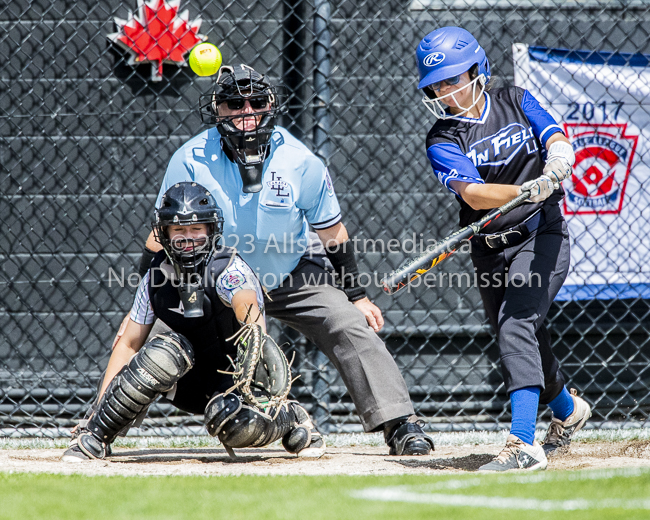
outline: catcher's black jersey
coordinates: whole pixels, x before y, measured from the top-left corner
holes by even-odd
[[[174,331],[184,335],[192,344],[197,362],[209,360],[215,370],[227,370],[231,365],[226,355],[236,358],[236,349],[232,342],[225,342],[226,338],[230,337],[241,328],[233,310],[225,305],[218,296],[213,283],[208,282],[203,284],[205,293],[203,305],[204,316],[196,318],[188,318],[184,317],[178,289],[160,268],[166,257],[164,251],[159,251],[151,263],[149,292],[150,300],[155,316],[160,319]],[[206,272],[211,280],[215,280],[233,259],[234,249],[223,248],[214,254],[207,266]]]
[[[542,175],[546,153],[544,145],[551,135],[562,130],[548,113],[542,108],[531,94],[517,86],[485,92],[486,103],[480,119],[457,117],[437,121],[428,133],[426,143],[428,157],[439,180],[451,191],[455,193],[448,182],[453,180],[472,183],[490,183],[519,185]],[[557,204],[564,192],[560,189],[545,201],[537,204],[530,203],[523,205],[489,225],[483,232],[490,233],[516,226],[543,205]],[[458,196],[461,206],[460,215],[460,226],[465,226],[485,215],[490,210],[474,210]]]

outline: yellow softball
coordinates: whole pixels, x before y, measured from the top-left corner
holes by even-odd
[[[220,50],[214,45],[208,42],[199,44],[192,48],[189,57],[189,64],[192,70],[199,76],[211,76],[217,73],[222,63],[222,56]]]

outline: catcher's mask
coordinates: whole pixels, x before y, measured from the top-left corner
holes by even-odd
[[[206,266],[223,233],[223,212],[218,206],[213,196],[201,185],[191,182],[183,182],[174,185],[166,191],[162,198],[160,206],[156,211],[156,218],[152,225],[156,239],[162,246],[173,267],[178,280],[178,289],[183,304],[185,317],[199,317],[203,315],[203,299],[202,276]],[[205,231],[196,233],[196,229],[190,226],[205,225]],[[180,232],[175,228],[188,226]]]
[[[262,170],[277,117],[285,111],[279,100],[277,88],[263,75],[246,65],[240,64],[233,66],[222,66],[217,81],[215,90],[210,94],[201,96],[200,105],[201,118],[204,123],[215,124],[222,137],[224,143],[238,165],[243,182],[243,192],[248,193],[259,192],[262,187],[261,182]],[[219,106],[223,104],[236,114],[219,115]],[[256,122],[254,127],[246,129],[252,119]]]

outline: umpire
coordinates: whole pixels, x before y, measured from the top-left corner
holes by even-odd
[[[381,312],[366,296],[365,290],[358,282],[359,272],[352,245],[341,219],[340,208],[327,168],[308,148],[275,122],[282,109],[276,89],[265,76],[246,65],[222,66],[213,94],[202,98],[201,116],[211,127],[188,141],[172,157],[163,180],[156,206],[160,205],[162,194],[175,183],[193,181],[205,186],[215,197],[225,216],[224,245],[237,248],[239,254],[257,273],[267,293],[266,312],[304,335],[324,352],[340,373],[351,396],[365,431],[383,431],[391,455],[428,455],[433,448],[433,441],[422,431],[422,423],[416,419],[407,388],[394,360],[377,334],[384,324]],[[143,254],[141,272],[146,270],[159,246],[150,234]],[[334,284],[327,263],[334,267],[338,283]],[[310,240],[309,226],[315,230],[320,240]]]

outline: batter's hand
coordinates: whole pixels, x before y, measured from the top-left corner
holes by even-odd
[[[551,179],[555,183],[560,183],[571,175],[572,169],[568,162],[562,158],[558,158],[547,162],[543,170],[543,174]]]
[[[365,297],[352,303],[364,314],[369,325],[375,332],[379,332],[382,328],[384,324],[384,320],[380,309],[366,297]]]
[[[549,147],[545,166],[543,170],[543,175],[547,176],[555,183],[560,183],[571,175],[572,167],[575,162],[575,154],[571,144],[562,139],[552,143]]]
[[[543,175],[534,180],[528,181],[521,185],[519,189],[520,194],[525,191],[530,191],[530,196],[528,200],[534,203],[537,203],[545,200],[552,194],[554,190],[559,188],[559,184],[555,184],[549,177]]]

